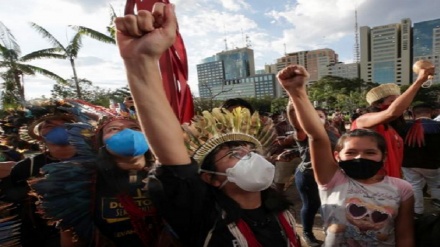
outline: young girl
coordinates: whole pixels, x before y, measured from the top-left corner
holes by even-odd
[[[340,138],[333,154],[328,136],[306,93],[305,83],[309,73],[301,66],[291,65],[279,72],[278,77],[279,81],[290,97],[300,124],[307,134],[309,141],[312,164],[315,178],[318,184],[322,204],[324,225],[326,230],[326,235],[324,246],[414,246],[413,235],[413,194],[410,184],[400,179],[387,176],[381,171],[386,154],[386,145],[382,136],[370,130],[359,129],[345,134]]]

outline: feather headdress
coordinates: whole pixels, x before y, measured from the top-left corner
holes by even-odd
[[[263,121],[257,112],[251,115],[249,109],[238,107],[231,112],[225,109],[215,108],[210,112],[205,110],[200,116],[195,116],[191,123],[182,125],[184,136],[185,144],[190,155],[201,165],[208,154],[221,144],[233,141],[242,141],[252,143],[264,154],[266,153],[268,148],[276,138],[276,133],[271,118]]]

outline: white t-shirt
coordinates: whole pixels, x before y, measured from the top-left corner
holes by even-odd
[[[401,203],[409,198],[414,194],[411,185],[407,182],[401,179],[386,176],[382,181],[372,184],[363,184],[352,179],[347,176],[339,169],[328,184],[319,186],[319,191],[321,200],[324,225],[326,232],[326,236],[324,246],[360,246],[364,247],[391,246],[395,246],[395,220]]]

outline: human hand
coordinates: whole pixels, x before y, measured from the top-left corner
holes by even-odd
[[[435,73],[435,68],[436,67],[432,66],[427,68],[422,68],[419,70],[418,71],[418,76],[416,80],[416,82],[421,82],[421,83],[425,82],[429,79],[432,79],[432,75],[433,77]]]
[[[137,58],[145,56],[158,59],[175,41],[177,30],[177,22],[174,10],[174,6],[170,4],[156,3],[153,7],[153,11],[151,12],[144,10],[138,11],[137,15],[129,14],[115,19],[117,44],[122,58],[127,59]]]
[[[279,82],[283,88],[287,91],[291,90],[289,89],[302,88],[305,84],[306,82],[309,77],[309,73],[307,71],[303,66],[297,65],[289,65],[278,73],[277,76]]]

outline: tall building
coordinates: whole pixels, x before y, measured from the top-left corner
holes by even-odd
[[[199,93],[201,98],[214,98],[220,100],[237,97],[255,97],[259,98],[266,97],[275,97],[275,74],[266,73],[255,74],[254,56],[253,49],[245,48],[239,48],[218,53],[214,56],[203,59],[201,64],[197,64],[197,70],[199,85]]]
[[[440,18],[435,20],[426,21],[414,23],[413,30],[413,62],[423,59],[424,60],[429,60],[433,63],[436,68],[440,68]],[[435,83],[440,83],[440,76],[434,76],[433,81]]]
[[[223,61],[225,75],[225,79],[227,80],[255,75],[255,71],[254,54],[253,50],[246,47],[244,48],[239,48],[232,50],[224,51],[216,54],[216,61]]]
[[[326,49],[321,49],[309,51],[302,51],[293,53],[289,53],[282,57],[277,60],[276,64],[277,72],[289,65],[294,64],[298,64],[304,66],[310,74],[310,81],[316,81],[328,74],[327,71],[327,66],[338,62],[338,56],[333,49],[324,48]]]
[[[231,98],[246,98],[253,97],[257,98],[274,97],[275,95],[275,86],[276,80],[274,74],[259,74],[252,76],[243,78],[239,78],[231,80],[226,80],[223,85],[219,86],[213,86],[211,89],[212,95],[216,95],[215,100],[225,100]],[[203,98],[210,98],[208,97],[203,97],[201,93],[200,96]]]
[[[347,64],[341,63],[337,63],[335,64],[331,64],[327,66],[327,75],[335,76],[349,79],[358,78],[360,73],[359,68],[359,64],[357,63],[351,63]]]
[[[385,83],[395,83],[399,85],[409,84],[411,81],[411,69],[412,65],[411,54],[412,43],[411,28],[411,19],[402,19],[400,23],[384,25],[371,28],[367,26],[360,27],[360,34],[361,78],[366,81],[374,82],[382,84]]]
[[[276,71],[271,73],[276,73],[284,68],[289,65],[294,64],[302,65],[306,68],[310,75],[309,83],[311,84],[326,75],[328,75],[328,70],[327,66],[338,62],[338,56],[333,49],[323,48],[325,49],[321,49],[309,51],[303,51],[291,53],[286,54],[284,57],[278,58],[275,65]],[[276,89],[276,93],[277,97],[285,97],[286,95],[285,91],[281,87],[277,82]],[[266,66],[266,71],[275,69],[271,65]]]

